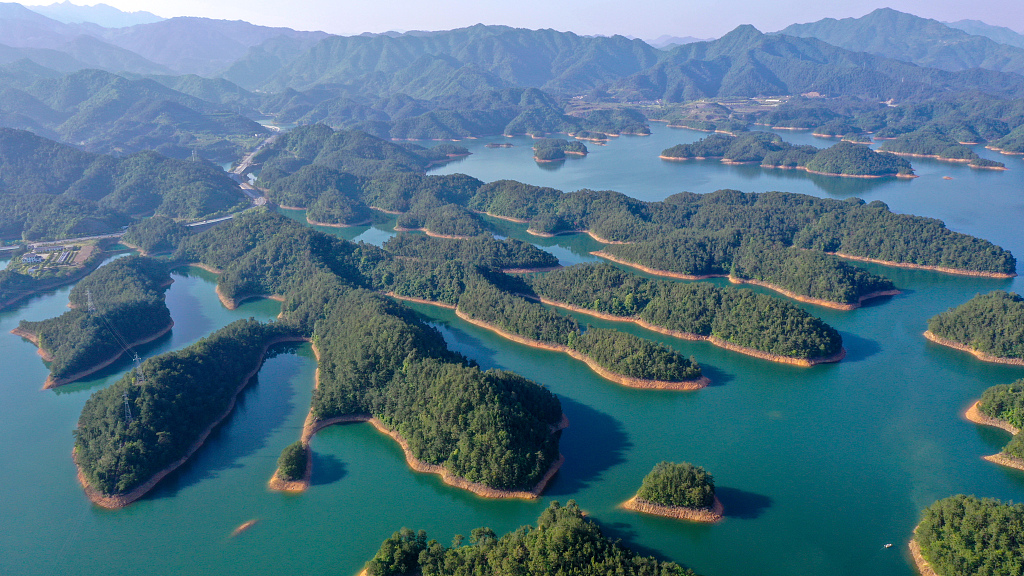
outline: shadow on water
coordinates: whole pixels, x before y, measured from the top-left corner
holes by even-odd
[[[339,481],[345,477],[347,473],[345,463],[333,456],[334,455],[318,453],[314,450],[312,457],[313,462],[310,483],[314,486],[318,486],[327,485]]]
[[[843,347],[847,350],[847,355],[843,361],[847,363],[860,362],[876,354],[881,351],[881,347],[876,341],[862,337],[853,333],[843,331],[841,334],[843,341]]]
[[[161,499],[175,496],[182,490],[218,476],[220,472],[243,467],[241,460],[261,450],[271,435],[286,422],[293,408],[295,393],[291,386],[274,384],[289,382],[301,368],[296,364],[275,374],[274,382],[261,383],[259,373],[238,396],[233,412],[213,429],[201,448],[179,468],[167,475],[144,499]],[[275,346],[267,358],[283,353]]]
[[[872,298],[862,303],[861,308],[864,309],[874,308],[880,306],[886,305],[890,303],[895,299],[899,299],[906,298],[914,294],[917,291],[896,287],[900,289],[901,294],[893,296],[884,296]]]
[[[640,556],[649,557],[654,557],[658,560],[663,562],[668,561],[676,561],[663,553],[655,549],[647,547],[637,542],[639,535],[635,529],[631,524],[623,522],[598,522],[604,536],[615,540],[619,540],[621,545],[634,551]]]
[[[563,396],[559,397],[563,410],[570,422],[570,427],[561,434],[560,450],[567,460],[549,488],[545,493],[545,497],[563,496],[577,493],[600,479],[602,472],[618,464],[625,462],[625,453],[632,445],[621,422],[607,414]]]
[[[731,374],[711,365],[703,363],[698,359],[697,361],[700,366],[702,372],[710,381],[709,387],[716,387],[723,386],[736,378]]]
[[[494,350],[490,348],[481,340],[453,326],[445,320],[434,318],[417,311],[417,315],[426,323],[441,333],[449,349],[459,353],[476,362],[482,370],[501,367],[495,359]]]
[[[772,505],[772,499],[768,496],[727,487],[716,487],[716,495],[723,504],[725,518],[731,518],[749,520],[757,519]]]

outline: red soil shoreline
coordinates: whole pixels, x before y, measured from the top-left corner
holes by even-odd
[[[1020,366],[1024,366],[1024,359],[1012,358],[1004,358],[991,355],[977,350],[958,342],[941,337],[936,335],[927,329],[923,334],[928,340],[939,345],[970,353],[980,360],[988,362]]]
[[[923,556],[919,546],[915,538],[912,538],[908,545],[910,551],[916,567],[921,576],[939,576],[934,570]]]
[[[855,261],[873,263],[899,268],[934,271],[957,275],[999,279],[1007,279],[1017,277],[1016,273],[1009,274],[1003,273],[976,271],[966,270],[937,266],[923,265],[908,263],[904,263],[851,255],[840,252],[827,252],[841,258]]]
[[[669,506],[661,505],[639,499],[635,495],[620,506],[624,509],[676,519],[705,523],[719,523],[723,518],[724,507],[716,495],[713,505],[709,508],[693,508],[678,506]]]
[[[156,473],[147,481],[133,490],[124,494],[108,495],[101,493],[90,485],[81,467],[77,461],[76,451],[72,450],[72,456],[77,469],[77,477],[86,494],[92,502],[104,508],[113,509],[122,508],[139,499],[154,487],[168,474],[183,464],[202,446],[213,430],[233,412],[238,396],[262,367],[267,351],[274,345],[287,342],[305,342],[307,338],[297,337],[278,337],[268,342],[263,348],[259,363],[242,380],[240,384],[233,393],[231,400],[225,412],[211,423],[187,451],[185,455],[162,470]]]
[[[963,415],[965,419],[976,424],[994,427],[1002,429],[1014,435],[1020,433],[1020,430],[1008,422],[991,417],[981,412],[979,408],[980,400],[974,403],[965,411]]]
[[[652,324],[636,317],[627,317],[615,316],[582,308],[569,304],[542,298],[535,298],[546,304],[611,321],[626,322],[631,322],[646,329],[666,335],[690,341],[707,341],[714,345],[736,352],[761,359],[805,367],[811,367],[818,364],[839,362],[846,357],[845,347],[838,353],[831,356],[806,359],[794,358],[771,354],[747,347],[736,345],[715,336],[705,336],[698,334],[673,330]]]

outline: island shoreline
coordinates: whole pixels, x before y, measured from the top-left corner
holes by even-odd
[[[889,261],[852,255],[839,252],[827,252],[827,253],[844,259],[862,262],[872,263],[899,268],[919,270],[928,270],[957,275],[998,279],[1010,279],[1016,277],[1017,273],[1003,273],[965,270],[938,266],[914,264]]]
[[[674,330],[649,323],[637,317],[630,317],[616,316],[583,308],[573,305],[536,296],[523,295],[528,298],[537,300],[545,304],[611,321],[622,322],[631,322],[646,329],[662,334],[690,341],[707,341],[716,346],[735,352],[765,360],[804,367],[811,367],[819,364],[840,362],[847,355],[844,347],[839,352],[831,356],[805,359],[781,356],[730,343],[713,335],[706,336],[698,334]]]
[[[944,338],[936,335],[927,329],[923,334],[926,339],[936,344],[957,350],[970,353],[978,359],[986,362],[1020,366],[1024,366],[1024,359],[998,357],[975,349],[955,341]]]
[[[678,506],[668,506],[642,500],[635,495],[620,505],[623,509],[670,518],[702,523],[717,523],[723,520],[724,507],[716,495],[713,504],[710,508],[694,508]]]
[[[309,338],[293,336],[282,336],[273,339],[263,346],[258,365],[246,375],[234,392],[227,408],[224,413],[213,421],[200,435],[181,458],[153,475],[144,483],[129,492],[122,494],[107,495],[92,487],[77,460],[77,451],[73,448],[72,457],[77,469],[77,478],[89,499],[98,506],[109,509],[120,509],[136,501],[150,491],[166,476],[188,461],[203,444],[216,427],[222,423],[234,410],[239,395],[263,366],[267,352],[271,347],[281,343],[294,342],[308,342]]]

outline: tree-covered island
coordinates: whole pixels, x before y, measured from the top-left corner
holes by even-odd
[[[640,555],[615,540],[604,535],[596,522],[586,517],[573,500],[563,506],[554,501],[540,516],[536,526],[524,526],[499,538],[490,528],[472,529],[468,543],[464,543],[464,537],[458,534],[449,548],[434,540],[427,540],[427,533],[403,528],[384,541],[375,556],[367,564],[363,572],[367,576],[511,576],[525,574],[571,574],[581,576],[604,576],[608,574],[627,576],[695,576],[693,572],[674,563]]]
[[[1024,470],[1024,436],[1020,433],[1024,426],[1024,378],[1009,384],[996,385],[985,390],[980,400],[971,406],[965,415],[971,422],[1001,428],[1014,436],[998,455],[985,456],[986,460],[1002,465]]]
[[[765,168],[799,169],[815,174],[846,177],[877,178],[889,176],[904,177],[914,177],[910,163],[891,154],[878,153],[865,146],[843,141],[823,150],[810,145],[794,145],[784,141],[778,135],[767,132],[746,132],[737,136],[714,134],[691,144],[680,144],[664,150],[660,155],[661,159],[675,161],[716,159],[726,163],[736,164],[755,163]]]
[[[661,461],[644,478],[636,495],[623,504],[624,508],[645,513],[699,522],[717,522],[722,519],[723,507],[715,495],[714,479],[704,468],[687,463],[676,463]]]
[[[146,257],[126,257],[107,264],[86,277],[71,290],[69,305],[72,309],[55,318],[36,322],[21,321],[13,333],[28,339],[38,346],[40,355],[50,363],[50,374],[43,387],[49,389],[78,380],[112,363],[136,346],[153,340],[169,331],[173,325],[169,311],[164,301],[164,292],[172,281],[165,264]],[[88,309],[91,303],[95,311]]]
[[[1021,560],[1024,556],[1024,504],[1005,504],[996,499],[957,495],[936,502],[926,509],[909,545],[914,560],[921,574],[935,574],[939,576],[958,576],[972,574],[984,574],[994,576],[1019,576],[1021,572]]]
[[[984,361],[1018,365],[1024,365],[1024,298],[1012,292],[998,290],[985,294],[979,294],[967,302],[930,318],[925,336],[933,342],[967,352]]]
[[[587,147],[581,142],[576,140],[570,141],[563,139],[556,139],[545,138],[536,141],[533,146],[534,156],[535,161],[540,162],[555,162],[566,159],[566,155],[586,156],[589,153]]]

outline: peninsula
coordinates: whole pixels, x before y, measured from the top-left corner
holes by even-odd
[[[996,385],[985,390],[981,399],[970,407],[964,415],[967,419],[978,424],[997,427],[1010,433],[1014,436],[999,454],[985,456],[985,460],[1024,471],[1024,435],[1019,434],[1024,427],[1024,378],[1010,384]]]
[[[998,500],[964,495],[956,495],[936,502],[926,509],[909,545],[914,560],[921,575],[958,576],[965,574],[989,574],[1007,576],[1014,574],[1007,559],[1024,557],[1024,504],[1005,504]]]
[[[1024,365],[1024,338],[1018,330],[1024,320],[1024,298],[1012,292],[998,290],[976,296],[967,302],[933,317],[929,321],[925,337],[937,344],[968,352],[983,361],[1015,365]]]

